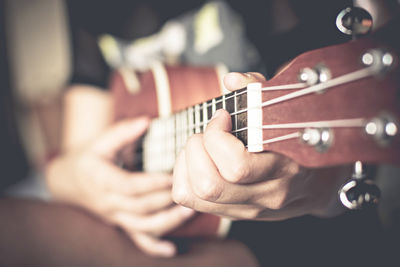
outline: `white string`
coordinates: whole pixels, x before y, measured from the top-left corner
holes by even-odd
[[[276,86],[272,86],[261,88],[262,91],[266,91],[281,90],[287,90],[300,89],[305,87],[308,85],[305,83],[295,83],[297,84],[280,85]]]
[[[301,132],[296,132],[289,134],[273,138],[269,139],[263,141],[263,144],[267,144],[281,141],[290,139],[297,138],[301,136]]]
[[[320,83],[298,91],[281,96],[267,101],[263,102],[262,107],[268,106],[288,100],[309,94],[318,92],[336,86],[347,83],[364,78],[370,76],[373,72],[372,66],[364,69],[359,70],[334,78],[323,83]]]
[[[361,69],[332,79],[322,83],[312,86],[263,102],[262,107],[269,106],[281,102],[302,96],[324,90],[329,88],[361,79],[370,76],[374,71],[371,66],[367,68]],[[262,129],[295,128],[301,128],[314,127],[318,128],[323,127],[361,127],[365,125],[365,120],[360,118],[354,119],[313,122],[295,123],[269,125],[264,125]],[[286,140],[299,137],[302,133],[296,132],[290,134],[262,141],[264,145],[270,143]],[[294,89],[302,88],[303,84],[299,83],[299,84],[265,87],[262,91],[277,90],[283,90],[291,88]],[[260,106],[252,107],[231,113],[230,115],[236,115],[245,112],[249,109],[254,108],[260,108]],[[199,118],[195,118],[197,123],[193,126],[198,129],[209,121],[198,123]],[[237,132],[247,129],[247,127],[232,131]],[[236,96],[243,94],[247,91],[236,93]],[[197,111],[194,116],[198,117]],[[225,98],[235,97],[234,95]],[[222,101],[224,105],[224,95]]]
[[[265,129],[278,129],[299,128],[325,128],[346,127],[364,127],[366,123],[366,120],[362,118],[356,118],[352,119],[343,119],[339,120],[321,121],[308,122],[290,123],[283,124],[263,125],[262,128]]]
[[[373,74],[376,70],[372,67],[368,67],[363,69],[362,69],[334,78],[323,83],[316,84],[316,85],[305,88],[298,91],[294,92],[275,98],[269,100],[264,102],[261,106],[262,107],[270,106],[271,105],[295,98],[309,94],[319,92],[329,88],[361,79],[369,76]],[[232,113],[231,115],[236,115],[245,112],[249,109],[254,108],[260,108],[260,106],[255,106],[251,107],[246,108],[248,109],[243,109]]]
[[[363,118],[353,118],[351,119],[330,120],[324,121],[302,122],[294,123],[274,124],[268,125],[264,125],[263,124],[262,129],[280,129],[301,128],[332,128],[343,127],[341,128],[348,127],[363,127],[367,124],[367,120]],[[244,127],[233,131],[231,132],[234,133],[246,130],[250,127]]]
[[[268,144],[281,141],[297,138],[299,138],[301,136],[301,132],[299,130],[298,132],[294,132],[286,135],[284,135],[277,137],[269,139],[263,141],[262,144]],[[250,144],[246,146],[247,148]]]

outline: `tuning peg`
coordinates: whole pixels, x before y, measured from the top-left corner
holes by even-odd
[[[380,190],[377,185],[375,185],[373,181],[368,178],[363,170],[362,162],[358,161],[355,164],[354,171],[351,179],[346,183],[342,186],[338,193],[340,201],[346,208],[351,209],[362,209],[375,206],[378,204],[380,196]]]
[[[359,35],[363,35],[368,33],[371,31],[373,23],[372,17],[365,9],[358,7],[348,7],[340,12],[337,17],[336,21],[336,25],[339,30],[343,33],[355,37]]]

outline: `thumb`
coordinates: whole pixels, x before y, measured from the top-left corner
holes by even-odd
[[[211,120],[207,125],[206,130],[206,132],[213,131],[221,131],[230,133],[230,132],[232,128],[232,121],[230,115],[226,110],[222,109],[218,109],[213,115],[212,119]]]
[[[245,87],[250,83],[258,82],[262,82],[266,81],[266,79],[261,73],[253,72],[242,73],[238,72],[233,72],[226,74],[224,77],[224,84],[227,89],[231,91],[234,91]]]
[[[135,142],[140,136],[144,134],[149,125],[150,121],[147,117],[139,117],[139,118],[123,120],[124,121],[119,122],[112,126],[97,139],[95,143],[93,148],[96,153],[106,157],[112,157],[121,149],[126,146]]]

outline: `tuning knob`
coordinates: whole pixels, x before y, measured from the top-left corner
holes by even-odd
[[[362,209],[375,206],[378,204],[380,196],[380,190],[377,185],[375,185],[373,181],[367,178],[365,174],[362,169],[362,165],[359,161],[355,163],[355,170],[350,180],[342,186],[338,193],[339,194],[339,198],[342,204],[349,209]]]
[[[364,9],[357,7],[348,7],[340,12],[337,17],[336,21],[336,25],[339,30],[345,34],[354,36],[367,34],[371,31],[373,23],[371,15]]]

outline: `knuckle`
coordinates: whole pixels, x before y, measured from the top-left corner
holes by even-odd
[[[205,131],[203,135],[203,142],[205,147],[211,147],[216,145],[216,140],[220,140],[218,138],[218,131],[214,129],[209,129]]]
[[[187,191],[182,188],[177,186],[173,186],[172,193],[172,198],[174,202],[180,205],[186,206],[189,202],[190,197]]]
[[[226,170],[226,179],[231,182],[238,182],[249,176],[250,172],[250,169],[247,163],[245,162],[239,162],[239,163],[232,165],[232,167],[230,169]]]
[[[198,183],[197,181],[196,186],[193,187],[193,190],[197,197],[198,197],[203,200],[211,201],[215,201],[219,199],[221,195],[222,191],[220,187],[217,183],[214,182],[210,179],[204,178],[202,179],[198,179]]]

